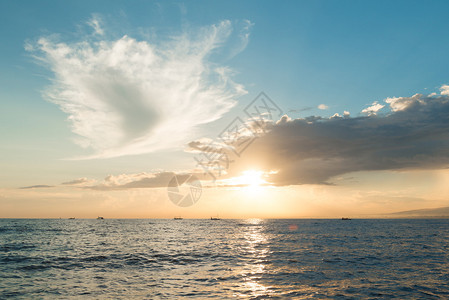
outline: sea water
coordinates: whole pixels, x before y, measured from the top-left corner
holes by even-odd
[[[428,299],[449,298],[449,219],[384,220],[257,220],[158,220],[150,219],[130,220],[116,219],[94,220],[1,219],[0,224],[0,297],[52,299],[82,298],[103,299],[173,299],[183,297],[195,299],[213,298],[288,299],[372,299],[387,298]]]

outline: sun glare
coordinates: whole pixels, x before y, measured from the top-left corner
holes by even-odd
[[[243,172],[242,171],[242,175],[238,177],[233,178],[233,184],[241,186],[241,189],[249,195],[258,195],[263,190],[263,186],[267,184],[267,180],[266,182],[263,177],[264,173],[263,171],[255,170],[247,170]]]
[[[266,183],[266,182],[262,177],[264,172],[255,170],[247,170],[242,173],[243,175],[239,177],[238,178],[239,183],[243,185],[251,186],[252,187],[259,186]]]

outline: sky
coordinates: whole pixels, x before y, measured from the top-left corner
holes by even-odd
[[[384,215],[397,211],[448,206],[449,154],[449,40],[445,38],[449,25],[447,1],[144,1],[115,1],[1,1],[0,6],[0,213],[1,218],[93,218],[100,215],[109,218],[206,218],[217,215],[224,218],[247,218],[364,217]]]

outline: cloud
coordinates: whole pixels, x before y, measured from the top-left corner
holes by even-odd
[[[425,98],[422,97],[424,96],[420,94],[416,94],[411,97],[396,97],[388,98],[384,101],[389,104],[391,109],[394,111],[400,111],[405,110],[411,106],[414,105],[418,104],[425,105]],[[435,96],[435,94],[432,94],[428,96]],[[443,92],[442,95],[444,95]]]
[[[98,16],[94,16],[88,24],[98,33],[95,41],[90,38],[77,42],[65,43],[50,37],[40,38],[35,46],[27,45],[26,49],[37,53],[35,57],[55,74],[51,85],[44,95],[49,101],[59,106],[68,116],[72,131],[80,137],[75,142],[84,148],[91,148],[96,152],[89,158],[104,158],[146,153],[164,149],[179,147],[192,137],[198,125],[209,123],[218,119],[236,104],[236,98],[246,93],[243,86],[231,81],[232,69],[215,64],[211,60],[211,56],[225,46],[234,29],[231,21],[226,21],[175,37],[165,42],[138,40],[126,35],[118,39],[110,40],[106,38]],[[243,38],[248,39],[247,35],[243,33]]]
[[[160,171],[160,172],[131,174],[111,175],[107,176],[101,183],[93,185],[87,186],[82,187],[87,189],[103,191],[120,190],[124,190],[146,188],[167,188],[168,185],[171,179],[176,175],[179,182],[181,183],[191,178],[192,174],[200,178],[200,179],[204,179],[204,176],[198,173],[192,172],[188,172],[178,173],[172,172]]]
[[[254,25],[255,24],[248,20],[244,20],[238,23],[240,23],[240,24],[238,32],[235,36],[236,36],[235,40],[233,44],[234,46],[231,48],[230,53],[228,58],[231,58],[235,56],[246,48],[249,42],[249,40],[251,29]]]
[[[52,188],[55,186],[47,185],[35,185],[31,186],[19,187],[19,189],[30,189],[45,188]]]
[[[449,97],[449,85],[442,85],[440,88],[441,95],[448,95]]]
[[[197,140],[193,141],[192,141],[187,144],[187,148],[185,150],[186,152],[197,153],[221,153],[224,149],[231,150],[227,145],[221,142],[218,142],[211,139],[205,138]]]
[[[390,112],[384,115],[371,115],[351,118],[347,113],[342,117],[335,115],[331,118],[313,117],[293,119],[284,116],[277,122],[266,123],[265,134],[260,134],[246,150],[229,165],[226,176],[231,177],[239,176],[244,170],[255,169],[270,173],[266,180],[275,185],[320,184],[331,184],[334,176],[360,171],[393,170],[413,169],[418,170],[447,168],[449,164],[449,95],[427,96],[418,94],[410,97],[390,98],[385,100]],[[231,146],[237,147],[241,141],[237,137]],[[197,143],[196,148],[201,149],[202,146]],[[229,156],[233,151],[228,151]]]
[[[81,185],[91,183],[95,181],[87,178],[79,178],[74,180],[66,182],[63,182],[62,185]]]
[[[374,102],[373,102],[371,106],[362,110],[362,114],[363,113],[370,115],[376,115],[378,111],[382,109],[385,105],[380,104],[376,101]],[[388,102],[388,99],[387,100]]]
[[[177,181],[181,184],[187,180],[209,180],[201,170],[188,170],[177,172],[165,171],[158,171],[147,173],[147,172],[123,174],[117,175],[107,175],[102,181],[94,180],[96,179],[81,178],[75,179],[67,182],[61,183],[60,188],[66,187],[72,187],[81,189],[101,191],[113,191],[146,188],[167,188],[170,181],[174,176],[177,176]],[[54,188],[59,186],[43,185],[35,185],[31,186],[20,187],[19,189]]]
[[[187,144],[186,151],[195,155],[210,158],[201,165],[199,160],[196,169],[182,172],[159,171],[150,173],[125,174],[106,177],[102,182],[81,178],[63,183],[63,185],[74,185],[80,188],[104,191],[143,188],[166,188],[170,180],[176,175],[181,179],[195,175],[199,180],[208,181],[214,179],[205,171],[210,170],[217,178],[216,187],[246,186],[244,182],[234,180],[249,170],[255,170],[263,175],[264,185],[273,185],[278,186],[308,184],[332,184],[339,181],[338,176],[352,172],[392,170],[425,170],[444,169],[449,167],[449,95],[440,94],[436,95],[427,95],[417,94],[410,97],[385,98],[389,113],[378,115],[372,114],[367,116],[351,117],[346,110],[342,116],[336,114],[328,118],[316,116],[293,119],[286,115],[275,121],[266,120],[262,122],[247,121],[240,130],[234,131],[231,139],[214,140],[207,138],[195,140]],[[250,145],[237,155],[238,149],[250,139]],[[37,185],[23,188],[44,188],[53,186]],[[207,181],[203,186],[212,186]]]
[[[94,31],[97,35],[104,35],[104,31],[102,27],[101,28],[102,21],[100,16],[96,14],[93,14],[92,17],[87,23]]]
[[[176,174],[172,172],[161,172],[159,173],[144,173],[132,174],[110,175],[105,178],[103,182],[95,185],[86,186],[85,189],[100,190],[123,190],[137,188],[150,188],[167,187],[168,181]]]
[[[327,105],[323,104],[319,104],[317,108],[321,110],[327,110],[329,107]]]
[[[313,107],[303,107],[305,108],[294,109],[290,109],[288,112],[294,113],[298,113],[311,110],[315,108]]]
[[[338,118],[342,118],[339,113],[336,113],[329,118],[331,119]]]

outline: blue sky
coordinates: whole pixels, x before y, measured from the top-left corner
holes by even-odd
[[[233,92],[234,104],[219,113],[218,106],[227,104],[225,97],[217,103],[214,121],[191,125],[190,140],[216,136],[261,91],[265,92],[293,119],[316,115],[327,117],[347,111],[354,117],[367,115],[361,112],[376,101],[386,107],[377,114],[389,114],[385,99],[393,97],[410,97],[417,93],[427,95],[440,92],[440,87],[449,83],[449,40],[445,38],[449,25],[447,1],[205,1],[179,2],[130,1],[1,1],[0,6],[0,84],[0,187],[7,189],[42,184],[55,185],[78,178],[90,178],[101,180],[108,175],[133,174],[158,170],[178,171],[193,168],[192,154],[184,151],[189,139],[174,140],[163,148],[131,145],[127,150],[120,150],[107,159],[71,160],[75,158],[91,156],[97,152],[91,147],[84,148],[72,140],[79,138],[79,131],[74,130],[60,106],[49,100],[45,93],[51,86],[56,73],[37,44],[40,38],[48,39],[52,44],[65,43],[71,47],[80,42],[117,41],[126,35],[134,41],[147,43],[159,51],[167,50],[165,43],[173,37],[185,36],[189,43],[202,42],[208,31],[228,20],[221,30],[230,37],[217,40],[217,46],[205,55],[209,67],[225,67],[232,71],[228,78],[245,89],[246,93]],[[95,35],[92,20],[98,20],[104,35]],[[208,114],[212,114],[215,106],[200,105]],[[93,142],[99,144],[107,142],[87,136]],[[241,34],[247,34],[247,39],[242,43]],[[317,109],[323,103],[327,109]]]

